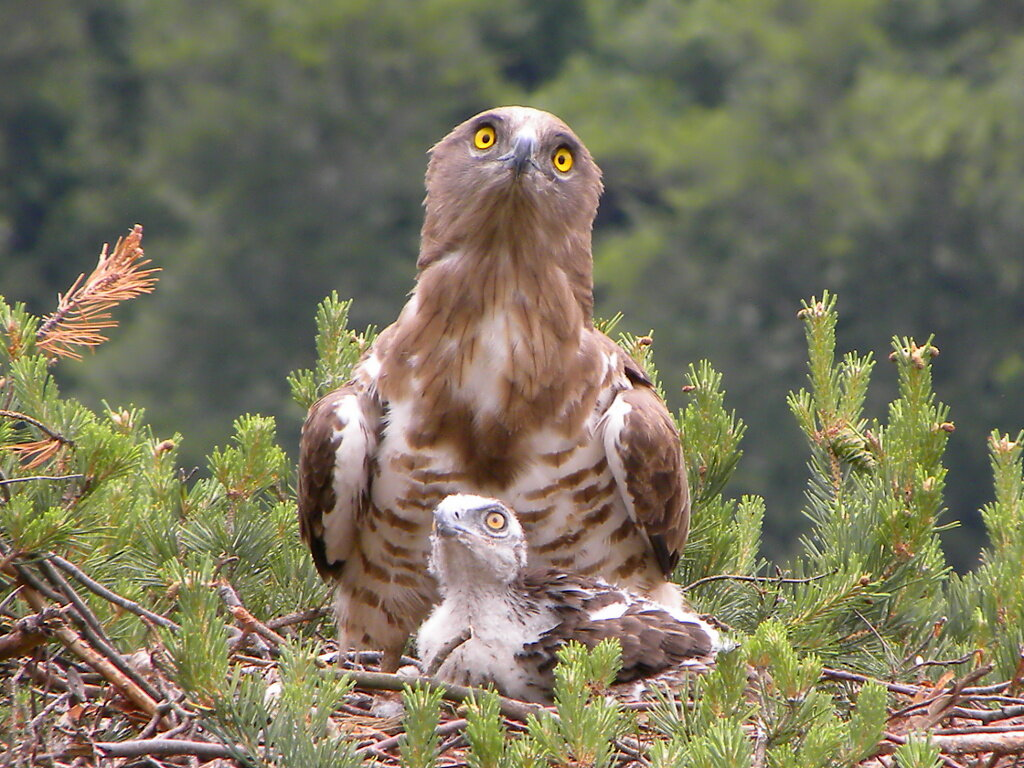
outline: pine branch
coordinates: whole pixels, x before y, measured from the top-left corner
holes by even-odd
[[[7,485],[33,481],[56,481],[81,479],[85,476],[81,474],[69,474],[71,475],[49,476],[29,476],[13,478],[0,478],[0,485]]]
[[[124,301],[152,292],[158,279],[156,275],[160,268],[145,268],[151,261],[145,258],[141,243],[143,231],[141,225],[135,225],[126,237],[119,238],[111,254],[105,244],[96,267],[87,279],[84,273],[78,277],[67,292],[58,296],[58,308],[42,322],[36,334],[36,344],[42,350],[57,357],[82,358],[78,347],[95,347],[108,339],[102,331],[116,326],[117,322],[111,318],[110,310]]]
[[[828,573],[799,578],[776,576],[766,576],[762,577],[733,574],[721,574],[704,577],[690,583],[682,587],[683,592],[690,591],[696,587],[708,583],[723,580],[752,583],[781,584],[804,584],[827,578],[838,572],[834,570]]]

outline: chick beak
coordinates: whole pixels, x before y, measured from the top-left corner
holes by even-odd
[[[434,516],[433,525],[433,530],[437,535],[447,538],[454,537],[464,530],[451,516],[446,514],[437,512]]]

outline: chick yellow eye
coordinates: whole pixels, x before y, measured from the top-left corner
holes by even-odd
[[[498,531],[503,529],[506,525],[506,518],[502,513],[495,511],[491,511],[485,518],[485,523],[488,528],[493,531]]]
[[[563,146],[556,149],[552,157],[552,163],[557,170],[562,173],[567,173],[573,166],[574,160],[572,152],[568,147]]]
[[[474,138],[474,146],[478,149],[484,150],[489,149],[493,146],[496,140],[496,132],[492,125],[482,125],[476,132]]]

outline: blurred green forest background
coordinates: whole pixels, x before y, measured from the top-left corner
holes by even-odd
[[[183,457],[189,466],[229,436],[231,420],[246,410],[276,415],[284,444],[296,444],[302,415],[290,402],[284,375],[313,361],[315,304],[332,289],[354,300],[354,326],[393,321],[413,281],[427,149],[455,124],[481,109],[504,103],[526,103],[558,113],[577,130],[604,169],[606,189],[595,228],[598,314],[625,313],[629,331],[655,330],[656,358],[674,407],[684,403],[679,387],[686,364],[706,356],[724,373],[729,404],[750,424],[732,492],[766,496],[768,556],[782,559],[801,530],[806,446],[784,396],[806,380],[799,300],[828,288],[840,296],[839,346],[888,356],[891,335],[937,336],[936,388],[957,422],[948,453],[950,518],[965,522],[944,540],[953,564],[971,564],[981,537],[976,510],[991,497],[984,436],[993,428],[1015,433],[1024,421],[1024,4],[1002,0],[300,0],[0,0],[0,291],[43,315],[99,251],[136,221],[146,225],[146,252],[164,270],[158,291],[120,314],[122,328],[94,356],[60,367],[65,386],[88,402],[143,405],[158,434],[184,433]],[[868,409],[876,415],[895,394],[895,370],[880,364]]]

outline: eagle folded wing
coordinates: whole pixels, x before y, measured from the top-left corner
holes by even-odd
[[[368,505],[372,462],[377,449],[382,411],[380,404],[357,383],[350,383],[328,394],[312,406],[302,429],[299,464],[298,497],[300,532],[310,549],[318,572],[325,577],[339,575],[353,549],[357,526]]]
[[[616,639],[621,647],[621,667],[616,678],[616,683],[626,683],[672,671],[703,671],[711,667],[722,642],[717,630],[701,617],[689,611],[670,611],[640,596],[581,575],[542,570],[528,573],[524,582],[525,589],[532,594],[537,604],[550,607],[560,622],[536,641],[525,646],[519,658],[536,664],[539,675],[548,676],[557,660],[556,652],[565,642],[576,641],[591,649],[606,639]]]
[[[678,432],[664,403],[635,363],[630,359],[625,371],[633,386],[619,392],[606,412],[603,422],[605,451],[620,493],[631,516],[646,532],[659,566],[666,577],[671,577],[687,538],[689,526],[690,504],[686,473]]]

